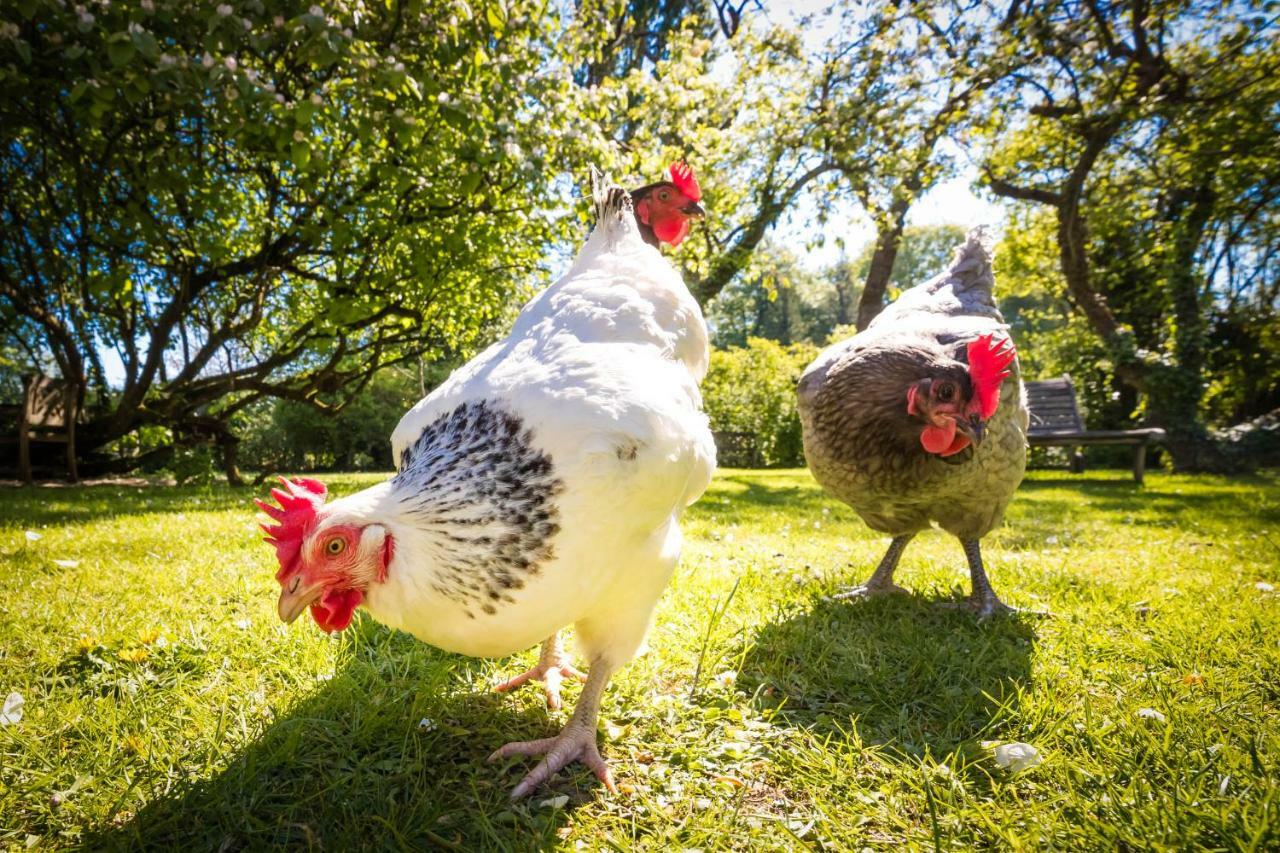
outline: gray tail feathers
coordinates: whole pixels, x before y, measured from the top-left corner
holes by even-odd
[[[599,225],[611,224],[632,213],[632,199],[628,192],[615,184],[607,176],[603,175],[593,166],[590,170],[591,189],[596,218]]]
[[[991,237],[983,226],[978,226],[968,232],[964,243],[957,247],[946,276],[956,292],[983,292],[988,295],[992,294],[994,283],[991,252]]]

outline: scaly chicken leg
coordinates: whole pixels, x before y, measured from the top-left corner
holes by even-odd
[[[832,600],[842,600],[858,598],[869,598],[892,593],[907,593],[905,589],[893,583],[893,576],[903,551],[915,534],[911,533],[894,537],[885,555],[869,580],[864,584],[839,594],[832,596]]]
[[[516,800],[524,797],[574,760],[580,761],[593,771],[599,780],[612,792],[616,793],[616,787],[607,764],[599,752],[597,745],[597,721],[602,695],[614,668],[601,657],[591,661],[587,680],[571,719],[557,736],[538,740],[508,743],[493,753],[488,760],[493,763],[515,755],[546,756],[511,792],[511,799]]]
[[[961,540],[969,564],[972,590],[968,606],[982,619],[1001,613],[1013,612],[1015,609],[1005,604],[996,596],[989,582],[981,556],[979,540],[975,539]]]
[[[562,707],[560,684],[564,678],[572,678],[586,682],[587,676],[572,666],[571,657],[565,653],[563,643],[557,631],[543,642],[538,662],[534,667],[506,681],[494,686],[495,692],[508,692],[531,680],[542,682],[548,709],[557,710]]]

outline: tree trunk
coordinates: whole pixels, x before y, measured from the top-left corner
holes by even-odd
[[[218,444],[225,474],[228,484],[232,486],[241,486],[245,483],[238,469],[237,460],[239,439],[229,433],[224,433],[218,437]]]
[[[1206,325],[1194,260],[1213,210],[1215,199],[1209,175],[1198,186],[1179,188],[1170,194],[1166,218],[1170,226],[1172,250],[1167,259],[1163,274],[1169,306],[1174,321],[1173,364],[1153,367],[1145,381],[1150,418],[1168,433],[1167,446],[1175,471],[1225,471],[1233,467],[1208,433],[1199,414],[1204,391],[1204,371],[1206,356]]]
[[[878,228],[876,243],[859,303],[856,329],[860,332],[866,329],[873,319],[883,310],[885,295],[900,246],[909,204],[907,200],[899,198],[893,202],[887,223]]]

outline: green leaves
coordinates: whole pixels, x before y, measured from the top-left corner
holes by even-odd
[[[130,34],[126,32],[114,33],[107,41],[107,53],[112,64],[117,67],[126,65],[132,60],[137,52]]]

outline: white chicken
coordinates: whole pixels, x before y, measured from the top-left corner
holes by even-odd
[[[281,506],[257,503],[277,524],[265,527],[280,559],[278,615],[288,623],[308,608],[324,630],[342,630],[361,605],[376,619],[442,649],[473,656],[504,656],[544,641],[536,667],[498,686],[503,691],[531,679],[543,681],[549,706],[559,706],[559,680],[577,676],[586,682],[570,722],[553,738],[507,744],[490,757],[545,756],[511,792],[522,798],[573,760],[584,762],[612,791],[612,776],[596,745],[596,716],[610,675],[636,653],[681,551],[680,512],[704,493],[714,469],[715,449],[698,388],[708,364],[707,332],[698,304],[655,244],[683,240],[690,219],[701,216],[699,185],[687,166],[677,163],[668,180],[631,192],[593,180],[597,224],[568,273],[525,306],[509,335],[470,361],[404,416],[391,438],[398,471],[388,482],[326,503],[323,484],[302,478],[272,492]],[[572,666],[557,633],[571,624],[590,667],[585,677]]]

